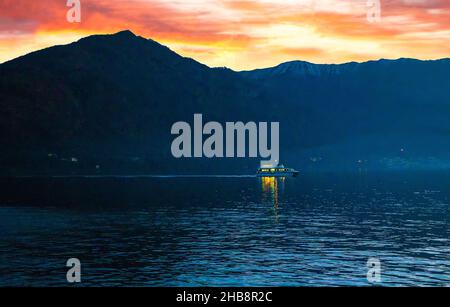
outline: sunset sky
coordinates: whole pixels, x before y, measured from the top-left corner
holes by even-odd
[[[238,70],[266,67],[292,60],[304,60],[316,63],[336,63],[384,58],[408,57],[426,59],[450,57],[450,0],[381,0],[381,16],[379,22],[369,22],[367,0],[165,0],[81,0],[81,23],[69,23],[66,19],[67,8],[65,0],[0,0],[0,62],[52,45],[69,43],[90,34],[111,33],[129,29],[138,35],[156,40],[184,56],[191,57],[210,66],[225,66]]]

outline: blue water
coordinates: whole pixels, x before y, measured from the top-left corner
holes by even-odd
[[[434,173],[390,174],[320,175],[303,175],[297,178],[271,180],[248,177],[104,177],[15,178],[1,180],[0,213],[0,286],[67,286],[65,262],[70,258],[79,258],[82,264],[82,286],[318,286],[371,285],[366,278],[368,257],[375,257],[381,261],[381,286],[450,286],[450,174]]]

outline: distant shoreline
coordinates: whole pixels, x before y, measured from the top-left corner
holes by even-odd
[[[17,176],[10,176],[0,177],[1,178],[256,178],[256,175],[222,175],[218,174],[216,175],[39,175]]]

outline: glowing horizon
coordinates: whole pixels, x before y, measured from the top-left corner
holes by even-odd
[[[274,66],[280,63],[295,60],[301,60],[316,63],[341,63],[355,61],[359,62],[381,59],[411,58],[430,60],[450,57],[450,3],[442,0],[381,0],[381,16],[379,22],[370,23],[367,17],[367,0],[286,0],[282,2],[273,0],[185,0],[181,1],[157,0],[81,0],[81,23],[69,23],[66,19],[67,8],[65,0],[48,0],[44,3],[31,0],[0,0],[0,63],[43,48],[72,42],[93,34],[110,34],[128,29],[137,35],[157,41],[183,56],[190,57],[211,67],[224,66],[237,70],[243,70]]]

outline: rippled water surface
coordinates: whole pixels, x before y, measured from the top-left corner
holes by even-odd
[[[71,257],[79,258],[82,264],[82,286],[293,286],[316,285],[320,286],[357,285],[370,285],[366,278],[368,257],[375,257],[381,260],[382,285],[422,285],[441,286],[450,285],[450,174],[376,174],[303,176],[285,179],[261,179],[249,177],[188,177],[42,178],[2,179],[0,203],[0,286],[67,286],[65,262]]]

